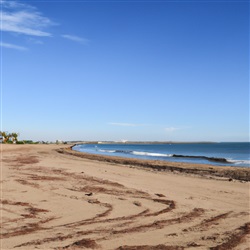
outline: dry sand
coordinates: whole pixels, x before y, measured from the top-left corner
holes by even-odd
[[[249,182],[243,181],[247,179],[250,171],[245,169],[239,174],[229,168],[224,168],[224,172],[211,166],[203,166],[184,164],[164,163],[164,167],[154,168],[147,162],[141,163],[125,160],[115,163],[107,159],[95,158],[91,159],[81,158],[82,154],[73,154],[68,145],[1,145],[1,249],[121,249],[133,250],[162,249],[176,250],[183,249],[250,249]],[[159,166],[163,166],[158,162],[154,162]]]

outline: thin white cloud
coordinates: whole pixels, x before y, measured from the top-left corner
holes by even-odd
[[[173,132],[177,130],[180,130],[180,128],[174,127],[168,127],[164,129],[166,130],[164,131],[169,132]]]
[[[132,127],[141,126],[146,126],[146,124],[141,124],[127,123],[118,123],[112,122],[110,123],[109,124],[109,125],[120,126]]]
[[[2,11],[0,12],[1,18],[1,30],[7,32],[11,32],[26,35],[32,36],[47,37],[52,36],[52,34],[48,32],[44,31],[44,29],[55,24],[49,18],[45,17],[42,13],[38,12],[36,8],[26,4],[20,3],[16,1],[8,1],[2,0],[1,3],[2,7]]]
[[[165,131],[170,133],[173,132],[177,131],[178,130],[184,130],[192,128],[193,127],[187,126],[182,126],[178,127],[165,127],[164,129]]]
[[[53,22],[48,18],[44,16],[41,12],[38,11],[36,7],[30,5],[25,3],[21,3],[20,1],[13,0],[7,1],[9,0],[0,0],[1,7],[0,14],[1,22],[0,29],[1,31],[15,34],[24,35],[29,38],[28,42],[36,44],[43,44],[43,41],[34,38],[39,37],[52,37],[52,33],[48,32],[48,28],[52,26],[57,24]],[[88,39],[73,35],[65,34],[60,37],[82,44],[86,44],[90,41]],[[7,47],[6,43],[5,45],[0,45],[4,47]],[[15,45],[18,47],[22,47]]]
[[[62,37],[72,41],[84,44],[86,44],[90,41],[87,39],[83,38],[73,35],[69,35],[65,34],[60,36],[62,36]]]
[[[12,44],[0,42],[0,47],[2,47],[10,49],[14,49],[18,50],[23,51],[27,50],[27,48],[20,46]]]

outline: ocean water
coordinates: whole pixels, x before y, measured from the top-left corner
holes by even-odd
[[[73,149],[77,151],[95,154],[133,158],[178,162],[199,163],[216,165],[221,166],[227,166],[250,167],[250,142],[245,142],[241,143],[235,142],[231,143],[227,142],[228,143],[194,143],[172,144],[101,144],[83,144],[74,146]]]

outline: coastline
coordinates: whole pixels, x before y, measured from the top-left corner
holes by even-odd
[[[249,201],[249,182],[235,180],[229,181],[229,177],[220,177],[203,174],[187,173],[185,169],[200,171],[215,166],[192,166],[167,163],[174,170],[159,171],[146,166],[134,165],[130,162],[117,163],[108,159],[87,159],[86,155],[82,158],[70,149],[68,145],[35,145],[1,145],[1,191],[1,249],[33,249],[73,250],[82,249],[124,250],[143,249],[171,249],[175,250],[184,249],[247,249],[250,238]],[[184,169],[179,172],[178,168]]]
[[[92,154],[76,151],[72,149],[75,145],[68,148],[58,149],[58,153],[73,155],[79,157],[102,162],[106,162],[131,166],[144,168],[153,170],[158,171],[166,171],[198,175],[202,177],[219,178],[226,178],[230,180],[234,179],[242,181],[250,181],[250,168],[245,167],[223,166],[217,166],[206,164],[187,163],[183,162],[177,162],[153,160],[145,160],[130,158],[126,158],[115,156],[107,156],[96,154]]]
[[[141,142],[139,143],[106,143],[101,142],[93,144],[91,143],[76,144],[73,149],[80,152],[84,152],[92,154],[97,154],[111,156],[116,156],[130,158],[165,161],[172,162],[179,162],[201,164],[205,164],[219,166],[250,167],[250,163],[249,156],[250,144],[247,142],[237,142],[207,143],[203,142],[195,143],[190,142],[186,143],[166,143],[162,144],[146,143]]]

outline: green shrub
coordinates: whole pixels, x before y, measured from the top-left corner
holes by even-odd
[[[17,141],[16,144],[24,144],[24,142],[22,141]]]
[[[23,142],[26,144],[33,144],[33,141],[31,140],[24,140]]]

